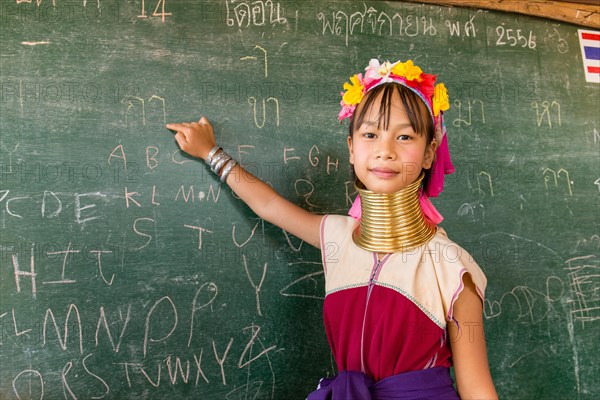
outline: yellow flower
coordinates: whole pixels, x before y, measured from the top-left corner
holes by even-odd
[[[440,111],[447,111],[450,107],[448,91],[443,83],[435,85],[433,100],[434,116],[438,115]]]
[[[422,71],[420,67],[414,65],[412,60],[407,60],[405,63],[399,62],[395,65],[391,72],[396,75],[404,77],[409,81],[415,80],[419,82],[421,81],[421,75]]]
[[[359,78],[358,75],[353,75],[355,76],[350,77],[350,83],[346,82],[343,86],[346,91],[343,96],[343,101],[348,105],[355,105],[359,103],[362,99],[364,94],[363,91],[364,87]]]

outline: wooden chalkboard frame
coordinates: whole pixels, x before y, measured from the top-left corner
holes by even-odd
[[[482,9],[497,10],[507,12],[511,12],[540,17],[576,24],[593,28],[600,28],[600,7],[597,0],[579,1],[572,2],[564,1],[534,1],[512,0],[492,0],[488,1],[476,0],[469,1],[447,0],[443,1],[435,0],[422,0],[413,2],[434,4],[450,6],[467,7]]]

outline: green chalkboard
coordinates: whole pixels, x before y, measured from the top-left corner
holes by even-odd
[[[385,60],[412,59],[425,70],[436,72],[449,89],[453,107],[445,114],[456,173],[447,180],[446,191],[433,201],[445,218],[442,224],[451,238],[469,250],[488,276],[485,316],[491,370],[501,399],[589,399],[600,395],[598,344],[600,340],[599,219],[600,133],[598,84],[585,82],[576,26],[513,14],[392,2],[127,0],[65,1],[6,0],[1,4],[0,301],[0,399],[184,399],[301,399],[315,387],[320,377],[336,373],[320,318],[324,287],[319,251],[258,218],[199,161],[182,155],[164,122],[190,121],[205,115],[213,122],[219,143],[256,175],[269,182],[285,197],[317,213],[345,213],[353,196],[345,139],[347,127],[337,122],[341,84],[375,57]]]

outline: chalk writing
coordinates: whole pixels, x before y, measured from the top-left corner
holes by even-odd
[[[123,339],[123,336],[126,330],[130,320],[131,314],[131,304],[128,304],[127,309],[127,313],[123,322],[123,317],[119,309],[120,318],[123,323],[121,331],[118,337],[117,343],[115,344],[106,316],[105,310],[103,306],[101,306],[99,311],[100,315],[96,326],[95,339],[95,346],[97,347],[99,343],[99,335],[101,326],[103,326],[112,348],[115,353],[118,353]]]
[[[589,238],[584,238],[577,241],[575,248],[576,250],[580,248],[581,247],[587,247],[589,246],[596,249],[600,249],[600,235],[596,234],[594,234],[588,239]]]
[[[317,18],[321,23],[321,31],[323,35],[330,34],[336,36],[343,36],[347,47],[349,43],[349,37],[357,33],[376,34],[380,36],[385,34],[390,36],[397,35],[401,36],[405,35],[411,37],[420,35],[436,36],[437,30],[433,24],[433,19],[424,16],[420,17],[410,14],[406,15],[403,20],[403,16],[396,12],[392,17],[384,11],[379,11],[373,7],[368,7],[363,2],[364,10],[351,13],[339,10],[328,13],[321,12],[317,14]]]
[[[569,301],[571,308],[571,314],[575,322],[580,322],[583,328],[586,323],[588,323],[600,320],[600,260],[596,254],[572,258],[567,260],[565,269],[569,271],[568,275],[570,283],[569,287],[572,295]]]
[[[69,329],[69,319],[72,311],[74,312],[76,319],[76,324],[79,334],[79,344],[80,354],[83,354],[83,334],[80,314],[76,304],[70,303],[64,323],[64,336],[62,335],[51,308],[46,309],[43,325],[43,345],[46,346],[47,332],[46,334],[47,329],[48,319],[50,317],[55,328],[56,336],[62,350],[67,351],[67,345]]]
[[[267,50],[264,48],[258,45],[256,45],[254,49],[258,49],[263,52],[264,64],[264,77],[267,78],[268,76],[268,61]],[[255,60],[258,58],[254,56],[245,56],[240,58],[240,60]]]
[[[316,277],[323,277],[324,273],[320,262],[307,262],[304,261],[289,263],[290,266],[299,265],[303,267],[307,265],[319,268],[319,271],[313,272],[296,279],[281,289],[280,292],[281,296],[289,297],[310,298],[322,300],[324,297],[323,287],[324,287],[322,279],[317,280]]]
[[[258,338],[261,328],[260,326],[253,324],[252,325],[244,328],[243,331],[251,330],[252,336],[246,345],[239,359],[238,364],[238,368],[243,368],[247,366],[251,363],[259,358],[264,355],[268,357],[267,353],[275,349],[278,347],[274,345],[263,349],[259,354],[253,357],[251,356],[252,352],[251,351],[254,344],[256,340],[261,341]],[[244,360],[249,351],[248,360]]]
[[[14,270],[16,290],[18,294],[21,290],[20,283],[20,276],[27,276],[31,277],[31,291],[35,299],[35,294],[37,290],[35,277],[37,276],[35,271],[34,250],[33,244],[31,249],[30,264],[30,272],[22,271],[19,266],[17,254],[12,255],[13,270]]]
[[[93,353],[83,353],[84,334],[93,332],[95,346],[99,347],[103,337],[107,339],[113,352],[119,353],[126,343],[129,351],[134,343],[130,342],[135,335],[128,333],[138,323],[131,323],[132,318],[137,315],[131,304],[117,307],[116,317],[109,318],[108,312],[102,305],[99,309],[95,329],[84,329],[84,322],[78,306],[72,303],[66,307],[67,314],[64,318],[64,325],[56,317],[55,308],[49,308],[45,311],[42,324],[30,324],[43,329],[42,335],[38,338],[31,329],[17,322],[16,311],[12,309],[14,336],[34,340],[39,340],[47,347],[54,339],[65,355],[69,357],[71,345],[77,346],[81,355],[75,355],[76,359],[66,360],[56,373],[50,370],[46,376],[39,370],[30,367],[19,371],[13,375],[13,390],[18,398],[28,392],[28,396],[22,398],[33,398],[45,390],[48,377],[56,378],[68,398],[101,398],[110,392],[109,381],[94,371],[88,363]],[[210,381],[202,366],[204,352],[203,348],[186,358],[166,353],[157,364],[152,357],[145,358],[150,354],[152,343],[160,343],[159,351],[162,352],[168,339],[175,337],[175,330],[180,328],[178,316],[179,310],[169,296],[163,296],[149,307],[145,317],[143,341],[144,363],[127,361],[118,363],[124,367],[124,379],[129,387],[133,387],[132,373],[137,372],[153,389],[166,385],[177,385],[181,384],[198,385],[200,378],[206,383]],[[251,366],[261,359],[267,364],[272,378],[271,394],[273,395],[275,386],[275,374],[269,353],[277,349],[276,345],[266,345],[260,335],[262,327],[253,323],[241,329],[244,338],[240,346],[233,346],[236,340],[232,337],[226,337],[224,342],[213,338],[208,341],[213,350],[214,360],[220,371],[220,380],[223,385],[229,385],[228,367],[233,364],[226,362],[234,349],[240,349],[239,358],[233,363],[238,369],[247,368],[249,375]],[[190,318],[188,348],[192,345],[192,337],[195,329],[194,324],[201,309],[209,312],[217,296],[217,286],[211,282],[206,282],[196,291],[192,304],[192,313]],[[97,381],[96,389],[87,389],[85,395],[78,393],[83,390],[80,384],[74,384],[80,374]],[[28,391],[25,387],[26,378],[30,378]],[[3,312],[0,318],[9,314]]]
[[[291,249],[295,252],[299,252],[301,249],[304,242],[304,241],[301,240],[299,245],[296,247],[292,244],[290,236],[287,231],[286,231],[282,229],[282,233],[283,233],[286,240]]]
[[[522,48],[536,49],[536,37],[530,29],[528,36],[523,35],[521,29],[508,29],[501,25],[496,27],[496,33],[498,36],[496,43],[497,46],[507,46],[514,47],[518,46]]]
[[[192,304],[192,311],[190,319],[190,327],[188,340],[187,345],[190,348],[193,335],[193,331],[196,312],[212,305],[216,298],[218,294],[218,289],[217,285],[213,282],[207,282],[202,285],[196,292],[193,299]],[[206,302],[199,304],[199,299],[200,295],[207,299]],[[204,379],[208,382],[208,380]]]
[[[246,245],[252,238],[253,237],[258,226],[262,223],[262,229],[264,233],[264,220],[261,219],[260,218],[254,226],[249,236],[246,240],[241,243],[240,244],[236,238],[236,224],[233,224],[232,229],[232,240],[236,247],[242,247]]]
[[[269,97],[265,103],[265,99],[262,99],[262,123],[259,123],[257,117],[257,106],[256,108],[257,101],[255,97],[252,96],[248,98],[248,103],[252,106],[252,110],[254,121],[255,126],[260,129],[264,127],[266,119],[266,103],[271,101],[275,103],[276,121],[276,126],[279,126],[280,122],[279,107],[279,100],[273,97]]]
[[[465,203],[460,206],[458,210],[458,215],[460,216],[464,216],[469,214],[470,212],[473,222],[477,221],[476,220],[475,213],[475,210],[481,210],[483,220],[484,218],[485,220],[485,207],[478,201],[477,201],[469,203]]]
[[[553,181],[554,183],[554,187],[558,188],[558,180],[562,174],[566,176],[566,183],[568,190],[570,196],[572,196],[572,186],[574,182],[569,178],[569,173],[565,168],[561,168],[557,171],[546,167],[543,171],[544,183],[546,190],[546,194],[548,194],[549,190],[548,186],[548,182]]]
[[[27,329],[20,331],[18,329],[19,323],[18,325],[17,321],[14,308],[12,308],[11,311],[12,318],[15,336],[15,337],[19,337],[20,336],[25,335],[29,336],[28,333],[32,331],[32,329]],[[1,317],[7,314],[3,313]]]
[[[194,187],[192,184],[188,189],[186,194],[185,185],[181,185],[177,193],[176,192],[175,201],[178,201],[180,194],[186,204],[191,197],[191,203],[195,202],[195,194]]]
[[[29,396],[33,399],[31,396],[33,391],[32,390],[32,385],[31,374],[35,377],[39,378],[39,400],[42,400],[44,395],[44,382],[42,374],[36,370],[29,369],[21,371],[19,374],[18,373],[12,381],[12,388],[18,400],[22,399],[17,388],[17,383],[21,377],[21,376],[25,374],[29,374],[29,377],[27,377],[29,385]],[[19,0],[16,1],[19,2]],[[31,0],[28,1],[31,2]]]
[[[162,22],[164,23],[165,21],[165,17],[173,14],[169,13],[165,13],[165,6],[166,0],[157,0],[156,6],[151,16],[156,16],[161,17]],[[145,7],[145,1],[143,0],[141,1],[142,13],[137,17],[140,18],[149,18],[146,14]],[[159,13],[158,11],[159,7],[162,9]]]
[[[146,106],[145,101],[143,98],[136,96],[125,96],[120,102],[127,102],[128,105],[125,116],[125,125],[129,127],[129,114],[131,110],[135,107],[133,102],[138,102],[141,106],[141,112],[140,110],[142,125],[146,125]],[[163,97],[152,95],[148,100],[148,104],[152,101],[159,101],[161,105],[163,117],[163,123],[166,123],[166,113],[165,100]]]
[[[185,375],[183,370],[180,357],[175,357],[175,368],[172,367],[172,361],[171,356],[168,356],[166,363],[169,376],[171,384],[176,384],[178,378],[177,371],[179,371],[179,375],[184,383],[187,383],[189,379],[190,367],[189,360],[186,360],[186,370]]]
[[[218,358],[217,352],[214,341],[212,341],[212,346],[214,355],[216,360],[219,365],[221,370],[222,380],[223,385],[227,384],[223,365],[233,342],[233,338],[231,338],[223,354],[222,358]]]
[[[184,224],[184,227],[199,231],[198,232],[198,250],[201,250],[202,248],[202,234],[205,232],[209,233],[213,233],[213,232],[204,228],[200,226],[197,226]]]
[[[116,274],[112,274],[110,281],[107,281],[105,276],[104,275],[102,267],[101,259],[101,255],[104,253],[108,253],[109,254],[113,252],[111,251],[96,250],[92,250],[91,253],[96,253],[97,255],[98,267],[98,271],[100,276],[105,283],[110,286],[113,282],[115,275]]]
[[[105,392],[102,396],[98,397],[99,396],[91,396],[91,399],[100,399],[104,397],[109,394],[110,390],[110,388],[106,381],[96,374],[89,370],[89,369],[86,364],[86,360],[93,355],[91,353],[82,359],[82,364],[87,373],[91,376],[98,380],[104,387],[106,391]]]
[[[451,36],[461,36],[461,25],[460,21],[446,20],[445,24],[449,31]],[[473,21],[475,17],[473,14],[468,21],[463,24],[463,30],[464,34],[468,37],[476,37],[476,30]]]
[[[253,288],[254,288],[256,300],[256,308],[258,316],[262,316],[260,304],[260,294],[261,288],[264,282],[266,275],[268,263],[266,261],[263,265],[262,271],[262,275],[260,281],[257,285],[252,278],[249,271],[247,259],[245,254],[242,254],[243,266],[249,281]]]
[[[67,380],[67,375],[71,369],[73,365],[74,364],[70,361],[66,363],[61,372],[61,380],[63,388],[63,391],[67,391],[72,399],[76,400],[77,398],[70,387]]]
[[[354,195],[358,193],[355,187],[354,181],[346,181],[344,182],[345,194],[345,203],[346,207],[347,207],[351,206],[354,200]]]
[[[547,39],[551,39],[555,37],[557,38],[557,50],[562,54],[567,53],[569,50],[569,45],[567,41],[562,37],[561,36],[555,25],[553,28],[553,33],[547,36]]]
[[[147,354],[148,342],[161,342],[165,340],[171,336],[175,330],[177,326],[178,322],[178,316],[177,309],[174,303],[169,296],[165,296],[160,299],[156,301],[147,314],[144,326],[143,355],[145,359]],[[171,329],[167,334],[160,338],[155,338],[150,336],[150,323],[152,319],[152,315],[161,302],[167,301],[171,307],[172,311],[173,321],[173,325]],[[166,318],[162,314],[157,317],[161,319],[161,324],[163,324]]]
[[[36,199],[41,199],[40,215],[44,218],[53,218],[60,214],[63,210],[63,202],[56,193],[45,190],[41,195],[25,196],[16,196],[7,198],[11,190],[0,190],[0,201],[4,201],[4,207],[7,214],[12,217],[19,218],[23,218],[23,216],[15,211],[12,207],[12,203],[19,203],[27,201],[36,201]],[[106,198],[105,194],[98,192],[91,193],[73,193],[74,205],[69,205],[68,208],[72,207],[75,215],[75,221],[81,224],[94,219],[100,218],[100,216],[91,217],[95,212],[96,203],[82,205],[82,198],[95,197]],[[54,211],[48,213],[47,209],[54,206]],[[83,212],[89,209],[90,211]],[[85,218],[87,216],[90,218]]]
[[[127,186],[125,186],[125,207],[128,208],[129,208],[129,201],[131,200],[136,206],[140,207],[142,206],[141,204],[137,202],[137,200],[132,197],[137,194],[139,193],[137,192],[131,192],[127,190]]]
[[[95,203],[86,204],[85,206],[81,206],[81,199],[85,197],[97,197],[104,198],[107,196],[100,192],[92,192],[88,193],[81,193],[83,194],[75,193],[74,197],[75,201],[75,219],[77,223],[82,224],[95,219],[100,218],[99,216],[93,216],[96,210],[90,211],[87,218],[82,217],[82,213],[81,212],[87,209],[95,209],[97,204]]]
[[[53,218],[60,214],[62,210],[62,203],[55,193],[51,192],[52,191],[45,190],[43,194],[41,212],[42,217],[45,218],[46,216],[46,208],[47,200],[46,202],[47,197],[52,198],[56,202],[57,206],[53,212],[46,217],[49,218]],[[1,198],[0,201],[2,200]]]
[[[65,279],[65,270],[68,258],[69,258],[69,254],[76,254],[80,252],[79,250],[71,250],[72,243],[70,241],[68,244],[67,250],[63,251],[51,252],[47,252],[48,255],[64,254],[61,275],[61,279],[57,281],[46,281],[42,284],[47,284],[68,283],[75,283],[75,280]],[[15,273],[16,276],[16,270]]]
[[[250,340],[246,345],[242,353],[238,362],[238,368],[248,367],[248,376],[250,376],[250,365],[260,357],[265,356],[270,370],[272,379],[271,392],[271,398],[274,398],[275,384],[275,373],[268,353],[276,349],[276,345],[266,347],[263,342],[258,336],[260,332],[261,327],[254,324],[244,328],[243,331],[251,330],[252,336]],[[256,341],[258,343],[262,350],[257,356],[253,356],[253,349]],[[248,352],[248,360],[243,362],[242,361],[246,356]]]
[[[556,276],[551,276],[546,278],[544,291],[537,290],[525,285],[516,286],[511,290],[503,294],[499,300],[492,300],[486,299],[484,302],[484,314],[487,319],[495,318],[502,314],[502,304],[509,299],[517,303],[517,309],[516,322],[524,322],[532,324],[537,324],[543,321],[550,313],[554,312],[553,303],[560,300],[563,296],[565,291],[563,280]]]
[[[249,1],[225,0],[226,10],[226,22],[228,26],[236,26],[240,28],[252,26],[264,26],[268,23],[272,25],[281,24],[287,24],[289,20],[284,16],[285,11],[279,2],[274,2],[271,0],[261,1],[252,1],[251,6]],[[269,17],[267,18],[267,7]]]
[[[8,160],[9,158],[8,167],[8,173],[12,173],[13,172],[13,168],[12,157],[13,153],[18,149],[19,145],[19,143],[18,143],[14,146],[12,150],[10,150],[7,148],[6,148],[4,144],[0,143],[0,147],[4,149],[4,150],[8,152]]]
[[[458,117],[453,120],[453,125],[460,128],[463,124],[467,126],[471,126],[472,122],[472,105],[475,105],[475,103],[479,103],[481,112],[480,119],[481,123],[485,125],[485,116],[484,105],[482,101],[477,99],[473,100],[467,100],[468,114],[468,120],[462,118],[462,104],[460,100],[456,99],[454,103],[458,111]]]
[[[310,180],[306,179],[299,179],[294,182],[294,187],[296,194],[303,197],[306,204],[312,207],[320,207],[310,202],[309,199],[314,193],[315,190],[314,185]],[[300,188],[302,186],[307,186],[307,191],[301,191]]]
[[[489,193],[493,198],[494,195],[492,179],[492,176],[488,173],[484,171],[481,171],[477,176],[477,191],[484,196]],[[482,179],[486,181],[487,181],[487,187],[490,191],[484,191],[481,184],[480,177],[484,177]]]
[[[550,110],[551,106],[556,108],[555,120],[557,120],[559,126],[561,126],[561,115],[560,104],[555,100],[551,103],[547,100],[541,101],[541,113],[540,110],[540,104],[537,102],[532,102],[532,108],[535,108],[536,112],[536,122],[538,127],[540,127],[545,116],[549,128],[552,128],[552,122]]]
[[[142,245],[135,248],[136,249],[133,250],[138,251],[148,246],[152,240],[154,238],[150,234],[140,231],[137,225],[141,221],[148,221],[154,224],[154,228],[156,228],[156,220],[148,217],[144,217],[142,218],[136,218],[133,223],[132,228],[135,233],[140,236],[146,237],[147,241]]]
[[[109,165],[110,163],[111,165],[111,160],[114,156],[114,158],[119,158],[123,160],[124,168],[127,169],[127,161],[123,146],[122,144],[118,144],[112,151],[109,156],[107,161]],[[120,153],[120,154],[116,153],[117,151],[118,149]]]

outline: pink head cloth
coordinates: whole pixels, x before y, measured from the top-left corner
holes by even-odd
[[[425,190],[427,196],[432,197],[436,197],[443,191],[444,185],[444,175],[453,173],[455,170],[450,157],[445,126],[444,125],[443,118],[440,114],[439,118],[442,125],[442,137],[436,150],[436,156],[432,165],[429,180]]]

